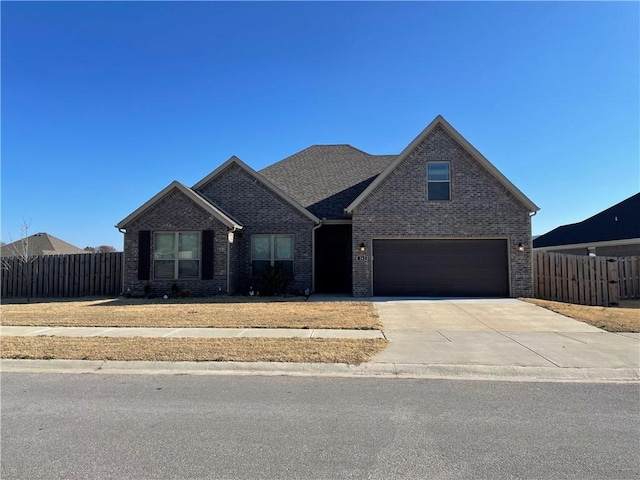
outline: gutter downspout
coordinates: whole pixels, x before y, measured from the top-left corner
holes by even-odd
[[[531,227],[531,218],[535,216],[537,213],[537,211],[534,211],[529,213],[530,223],[530,229]],[[531,239],[530,249],[533,250],[533,239]]]
[[[227,240],[227,263],[226,267],[227,273],[227,282],[226,280],[227,286],[227,295],[230,295],[230,267],[231,263],[230,260],[231,248],[231,244],[232,243]],[[233,233],[242,229],[235,226],[229,231],[229,232]]]
[[[122,259],[121,272],[121,284],[122,290],[121,294],[123,293],[126,288],[125,283],[125,278],[126,252],[124,246],[124,240],[123,243]],[[118,230],[122,235],[126,234],[126,229],[124,229],[118,226],[119,225],[114,225],[114,227],[118,229]]]
[[[316,241],[315,240],[315,236],[316,230],[323,226],[322,220],[320,220],[320,223],[312,228],[312,260],[312,291],[309,293],[313,293],[315,290],[316,279],[315,264],[315,245]]]
[[[533,237],[531,234],[531,239],[529,247],[530,257],[531,266],[532,270],[531,281],[531,292],[534,293],[535,291],[535,287],[533,275],[534,268],[533,261]],[[530,212],[529,216],[530,220],[530,229],[531,227],[531,218],[535,216],[537,213],[537,211],[532,211],[534,212]]]

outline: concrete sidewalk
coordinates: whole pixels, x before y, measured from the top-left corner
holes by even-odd
[[[241,328],[153,328],[131,327],[44,327],[22,326],[0,326],[0,336],[54,336],[77,337],[113,337],[190,338],[236,338],[240,337],[297,338],[316,338],[385,339],[384,334],[379,330],[313,329],[299,329]]]
[[[270,329],[206,328],[132,328],[78,327],[20,327],[0,326],[0,336],[143,337],[222,338],[255,337],[288,338],[377,338],[390,340],[388,346],[368,363],[360,365],[328,364],[211,362],[133,362],[50,360],[1,360],[0,365],[1,372],[96,373],[228,375],[232,374],[345,376],[352,377],[461,379],[528,381],[640,382],[640,333],[611,333],[527,303],[513,299],[422,299],[372,298],[385,330]]]

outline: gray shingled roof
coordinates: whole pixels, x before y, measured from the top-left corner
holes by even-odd
[[[344,145],[314,145],[284,159],[260,171],[261,174],[319,218],[334,219],[343,219],[345,209],[398,155],[372,155],[346,144]]]
[[[47,255],[58,254],[87,253],[83,249],[76,247],[58,238],[46,233],[37,233],[26,238],[27,242],[27,249],[28,255]],[[18,240],[1,247],[1,256],[15,256],[23,254],[22,240]]]

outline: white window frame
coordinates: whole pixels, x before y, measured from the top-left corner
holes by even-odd
[[[197,231],[153,231],[153,278],[159,280],[197,280],[201,278],[202,272],[202,241],[201,232]],[[199,254],[198,258],[188,259],[190,260],[198,260],[198,274],[194,277],[179,277],[179,261],[181,260],[179,257],[179,247],[180,235],[183,234],[197,235],[198,249]],[[174,234],[174,258],[170,260],[174,261],[174,274],[172,278],[166,277],[156,277],[156,261],[161,261],[155,258],[156,254],[156,234]]]
[[[250,247],[251,269],[251,276],[254,277],[253,266],[253,261],[267,261],[267,259],[254,259],[254,237],[269,237],[270,245],[270,258],[268,259],[270,262],[270,267],[274,267],[276,261],[291,261],[292,265],[291,272],[292,279],[295,271],[295,236],[292,234],[258,234],[251,234]],[[275,237],[287,237],[291,238],[291,259],[279,259],[275,258]]]
[[[436,202],[444,202],[451,201],[451,163],[448,161],[428,161],[426,171],[427,181],[427,191],[426,193],[427,201]],[[429,199],[429,183],[448,183],[448,199]],[[429,180],[429,165],[433,165],[435,164],[447,164],[448,178],[447,180]]]

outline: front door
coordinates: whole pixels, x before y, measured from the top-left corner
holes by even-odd
[[[352,264],[351,239],[352,225],[324,225],[315,231],[315,291],[321,293],[351,293]]]

